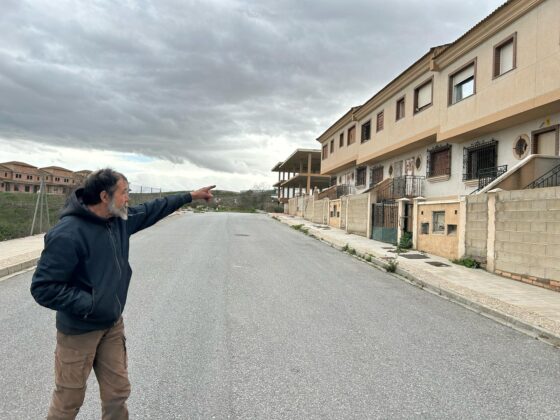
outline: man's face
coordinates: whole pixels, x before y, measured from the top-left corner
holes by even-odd
[[[115,190],[110,200],[109,207],[109,211],[113,216],[118,217],[126,221],[128,217],[129,187],[128,183],[122,179],[119,179]]]

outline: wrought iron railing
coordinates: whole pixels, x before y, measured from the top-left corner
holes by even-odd
[[[417,197],[422,195],[422,189],[424,178],[423,176],[416,176],[409,175],[405,176],[394,178],[388,183],[377,191],[377,202],[380,202],[394,200],[402,198],[410,198]]]
[[[332,200],[337,199],[343,196],[355,194],[356,188],[350,185],[343,184],[339,185],[333,186],[323,191],[318,194],[318,199],[328,198]]]
[[[543,188],[550,187],[560,186],[560,165],[558,165],[537,179],[526,186],[525,189]]]
[[[489,168],[481,169],[478,172],[478,187],[477,191],[481,190],[497,178],[507,172],[507,165],[498,166]]]

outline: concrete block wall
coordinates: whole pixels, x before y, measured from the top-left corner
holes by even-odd
[[[465,232],[465,252],[466,256],[473,258],[483,263],[486,263],[487,251],[488,221],[488,196],[485,194],[466,196],[466,206],[467,210]]]
[[[296,215],[297,207],[297,198],[290,198],[288,201],[288,214],[293,216]]]
[[[346,223],[347,203],[347,199],[346,197],[342,197],[341,200],[341,213],[340,228],[344,230],[345,228],[346,230]]]
[[[303,207],[303,217],[307,220],[312,220],[314,208],[314,201],[313,197],[306,197],[304,198]]]
[[[315,200],[314,206],[314,210],[312,220],[312,222],[320,224],[325,224],[328,219],[327,215],[328,209],[328,199],[325,199],[321,200]]]
[[[560,291],[560,187],[529,190],[511,191],[504,191],[496,193],[495,216],[496,231],[494,245],[495,272],[513,279]]]
[[[368,194],[359,194],[359,195],[348,196],[347,224],[346,229],[348,233],[353,233],[358,235],[367,237],[368,215],[369,214],[368,207]]]

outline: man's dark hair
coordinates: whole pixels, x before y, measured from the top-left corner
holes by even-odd
[[[82,196],[83,203],[87,205],[94,205],[101,202],[100,193],[105,190],[111,198],[112,197],[117,187],[117,182],[121,179],[128,182],[127,178],[122,174],[110,168],[104,168],[90,174],[86,179],[83,186],[84,190]]]

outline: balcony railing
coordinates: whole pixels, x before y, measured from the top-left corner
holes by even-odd
[[[355,194],[356,190],[354,186],[349,185],[345,184],[336,185],[329,188],[325,190],[318,194],[318,199],[328,198],[332,200],[337,199],[343,196]]]
[[[507,172],[508,165],[499,166],[482,169],[478,170],[478,187],[477,191],[480,191],[488,185],[497,178]]]
[[[560,165],[558,165],[525,187],[525,189],[543,188],[560,186]]]
[[[422,190],[424,178],[423,176],[416,176],[408,175],[405,176],[393,178],[389,183],[381,187],[377,192],[377,201],[379,202],[396,200],[402,198],[414,198],[422,195]]]

